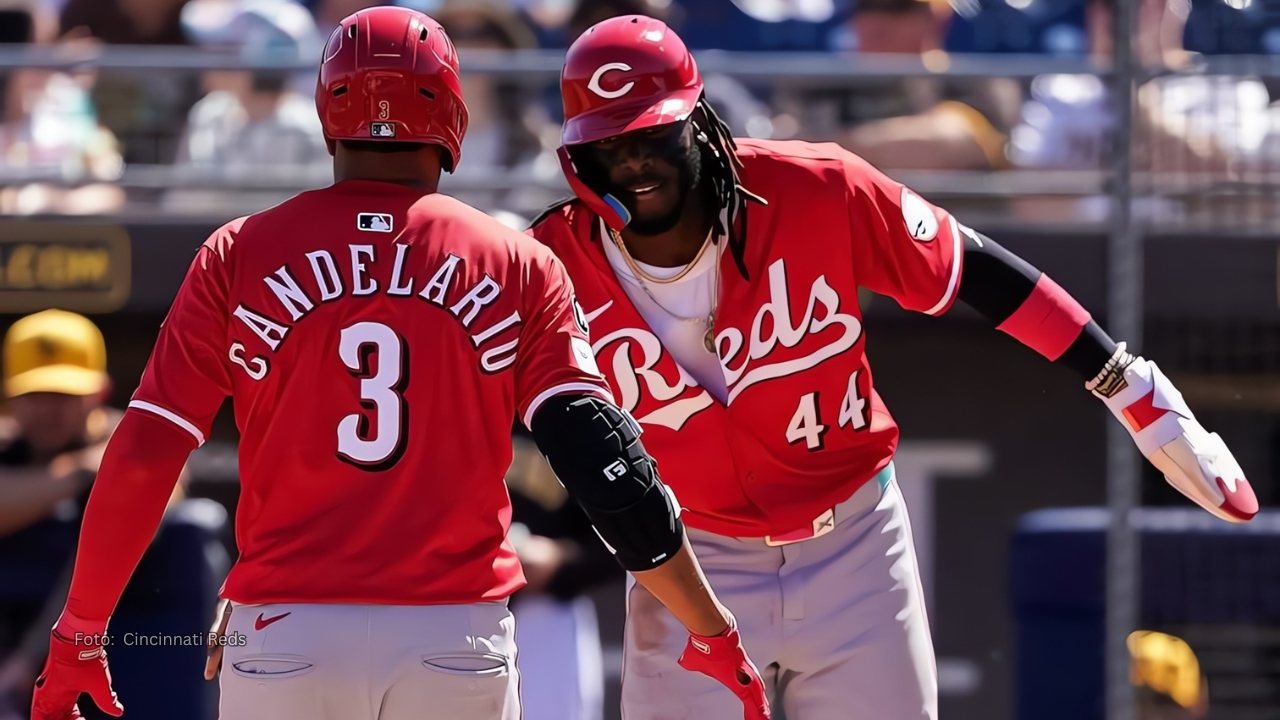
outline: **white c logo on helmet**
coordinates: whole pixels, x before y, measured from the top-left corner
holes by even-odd
[[[625,63],[617,62],[603,65],[594,72],[587,86],[589,90],[601,97],[611,99],[624,95],[632,89],[635,83],[630,80],[615,90],[604,90],[600,85],[600,81],[604,74],[612,70],[631,71],[631,66]]]

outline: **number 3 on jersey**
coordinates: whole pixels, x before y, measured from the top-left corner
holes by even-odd
[[[819,421],[818,400],[818,392],[814,391],[802,396],[787,426],[786,438],[791,445],[803,440],[809,450],[821,450],[823,446],[822,438],[828,427]],[[858,371],[854,371],[849,378],[846,392],[841,402],[837,423],[838,427],[850,426],[854,431],[863,429],[867,424],[865,416],[866,400],[859,395],[857,385]]]
[[[398,335],[388,325],[372,322],[360,322],[342,329],[339,339],[339,354],[343,363],[360,382],[360,404],[365,412],[346,415],[337,425],[337,454],[340,459],[364,469],[374,471],[385,470],[397,463],[406,449],[408,416],[407,407],[403,394],[408,384],[408,366],[407,349]],[[370,435],[370,412],[373,416],[374,432]]]

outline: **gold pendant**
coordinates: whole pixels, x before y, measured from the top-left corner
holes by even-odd
[[[704,336],[704,345],[708,352],[713,354],[717,354],[716,349],[714,326],[709,326]]]

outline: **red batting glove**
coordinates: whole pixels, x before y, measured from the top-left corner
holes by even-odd
[[[97,707],[110,716],[119,717],[123,715],[124,709],[112,687],[105,649],[100,644],[76,643],[53,631],[51,635],[50,650],[43,671],[36,681],[32,704],[32,720],[78,720],[83,717],[76,703],[82,693],[87,693]]]
[[[703,673],[730,689],[742,701],[744,708],[744,720],[770,720],[771,716],[764,686],[756,668],[746,654],[736,627],[732,624],[726,631],[716,636],[691,635],[678,664],[687,670]]]

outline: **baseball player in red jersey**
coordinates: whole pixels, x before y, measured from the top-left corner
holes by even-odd
[[[240,555],[221,592],[232,604],[222,674],[221,717],[225,720],[366,719],[514,720],[520,717],[513,621],[505,600],[525,582],[507,534],[511,511],[502,478],[511,460],[510,418],[521,417],[559,477],[623,565],[689,629],[684,667],[718,678],[748,720],[768,718],[762,683],[743,651],[731,616],[715,599],[687,545],[677,508],[638,439],[639,427],[616,406],[596,366],[565,269],[546,248],[436,190],[441,171],[455,168],[467,122],[454,47],[435,20],[406,8],[365,9],[343,20],[327,42],[317,87],[317,107],[335,159],[335,183],[221,227],[199,250],[163,326],[145,373],[107,450],[88,506],[68,604],[52,632],[50,658],[36,685],[32,715],[37,720],[81,717],[75,703],[82,691],[112,716],[124,712],[109,684],[107,620],[157,526],[172,486],[189,453],[204,441],[223,399],[233,396],[240,441],[241,494],[236,531]]]
[[[690,537],[713,585],[734,609],[768,685],[789,720],[937,718],[936,668],[908,519],[892,470],[899,430],[874,387],[857,297],[859,287],[889,296],[908,309],[941,316],[960,298],[1047,359],[1066,365],[1124,423],[1143,452],[1176,488],[1215,515],[1234,522],[1252,518],[1258,504],[1236,461],[1216,434],[1207,433],[1157,366],[1113,342],[1082,307],[1048,277],[837,145],[734,139],[706,102],[694,59],[673,31],[652,18],[629,16],[604,21],[587,31],[569,48],[561,79],[565,118],[560,162],[577,197],[545,212],[529,230],[564,261],[591,324],[594,351],[620,403],[646,430],[647,445],[683,506]],[[679,629],[644,587],[629,588],[622,697],[626,720],[710,720],[732,716],[733,708],[712,683],[674,672],[680,650]]]

